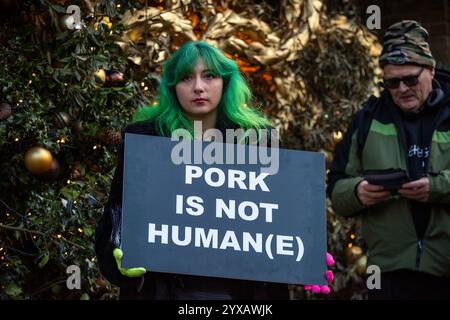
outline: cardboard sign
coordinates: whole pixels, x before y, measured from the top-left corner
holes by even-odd
[[[277,173],[270,175],[261,171],[261,164],[208,164],[204,163],[174,164],[172,154],[173,148],[179,143],[168,138],[126,133],[125,150],[122,225],[122,247],[124,254],[122,268],[143,267],[150,271],[295,284],[325,284],[326,256],[325,160],[321,153],[276,149],[279,154],[279,168]],[[213,145],[226,153],[228,144],[214,142],[190,141],[202,150]],[[248,154],[261,148],[240,145]]]

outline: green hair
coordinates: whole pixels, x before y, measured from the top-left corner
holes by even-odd
[[[195,68],[198,59],[202,59],[205,65],[214,75],[219,76],[223,79],[223,86],[222,97],[218,106],[218,124],[225,127],[231,123],[243,129],[261,129],[270,127],[270,121],[252,105],[252,94],[235,61],[226,57],[220,50],[202,41],[194,42],[190,41],[181,47],[164,63],[162,79],[159,88],[159,101],[157,105],[141,107],[133,117],[133,122],[151,120],[155,122],[156,127],[160,134],[169,136],[177,129],[182,128],[193,132],[193,126],[185,115],[176,95],[175,86],[183,77],[190,74]]]

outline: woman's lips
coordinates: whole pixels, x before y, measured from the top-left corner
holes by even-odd
[[[199,98],[195,99],[193,99],[192,102],[195,103],[203,103],[207,102],[207,99]]]

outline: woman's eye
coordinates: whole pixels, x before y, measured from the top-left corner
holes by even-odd
[[[187,76],[185,76],[181,78],[181,81],[188,81],[193,77],[189,75]]]
[[[214,79],[216,76],[214,74],[210,73],[206,74],[204,76],[205,79]]]

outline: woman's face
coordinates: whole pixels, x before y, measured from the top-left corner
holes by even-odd
[[[223,81],[221,77],[215,75],[210,71],[206,69],[203,61],[199,59],[192,73],[179,80],[179,81],[175,86],[176,94],[179,102],[188,118],[194,120],[201,120],[209,116],[217,114],[217,107],[222,97]]]

